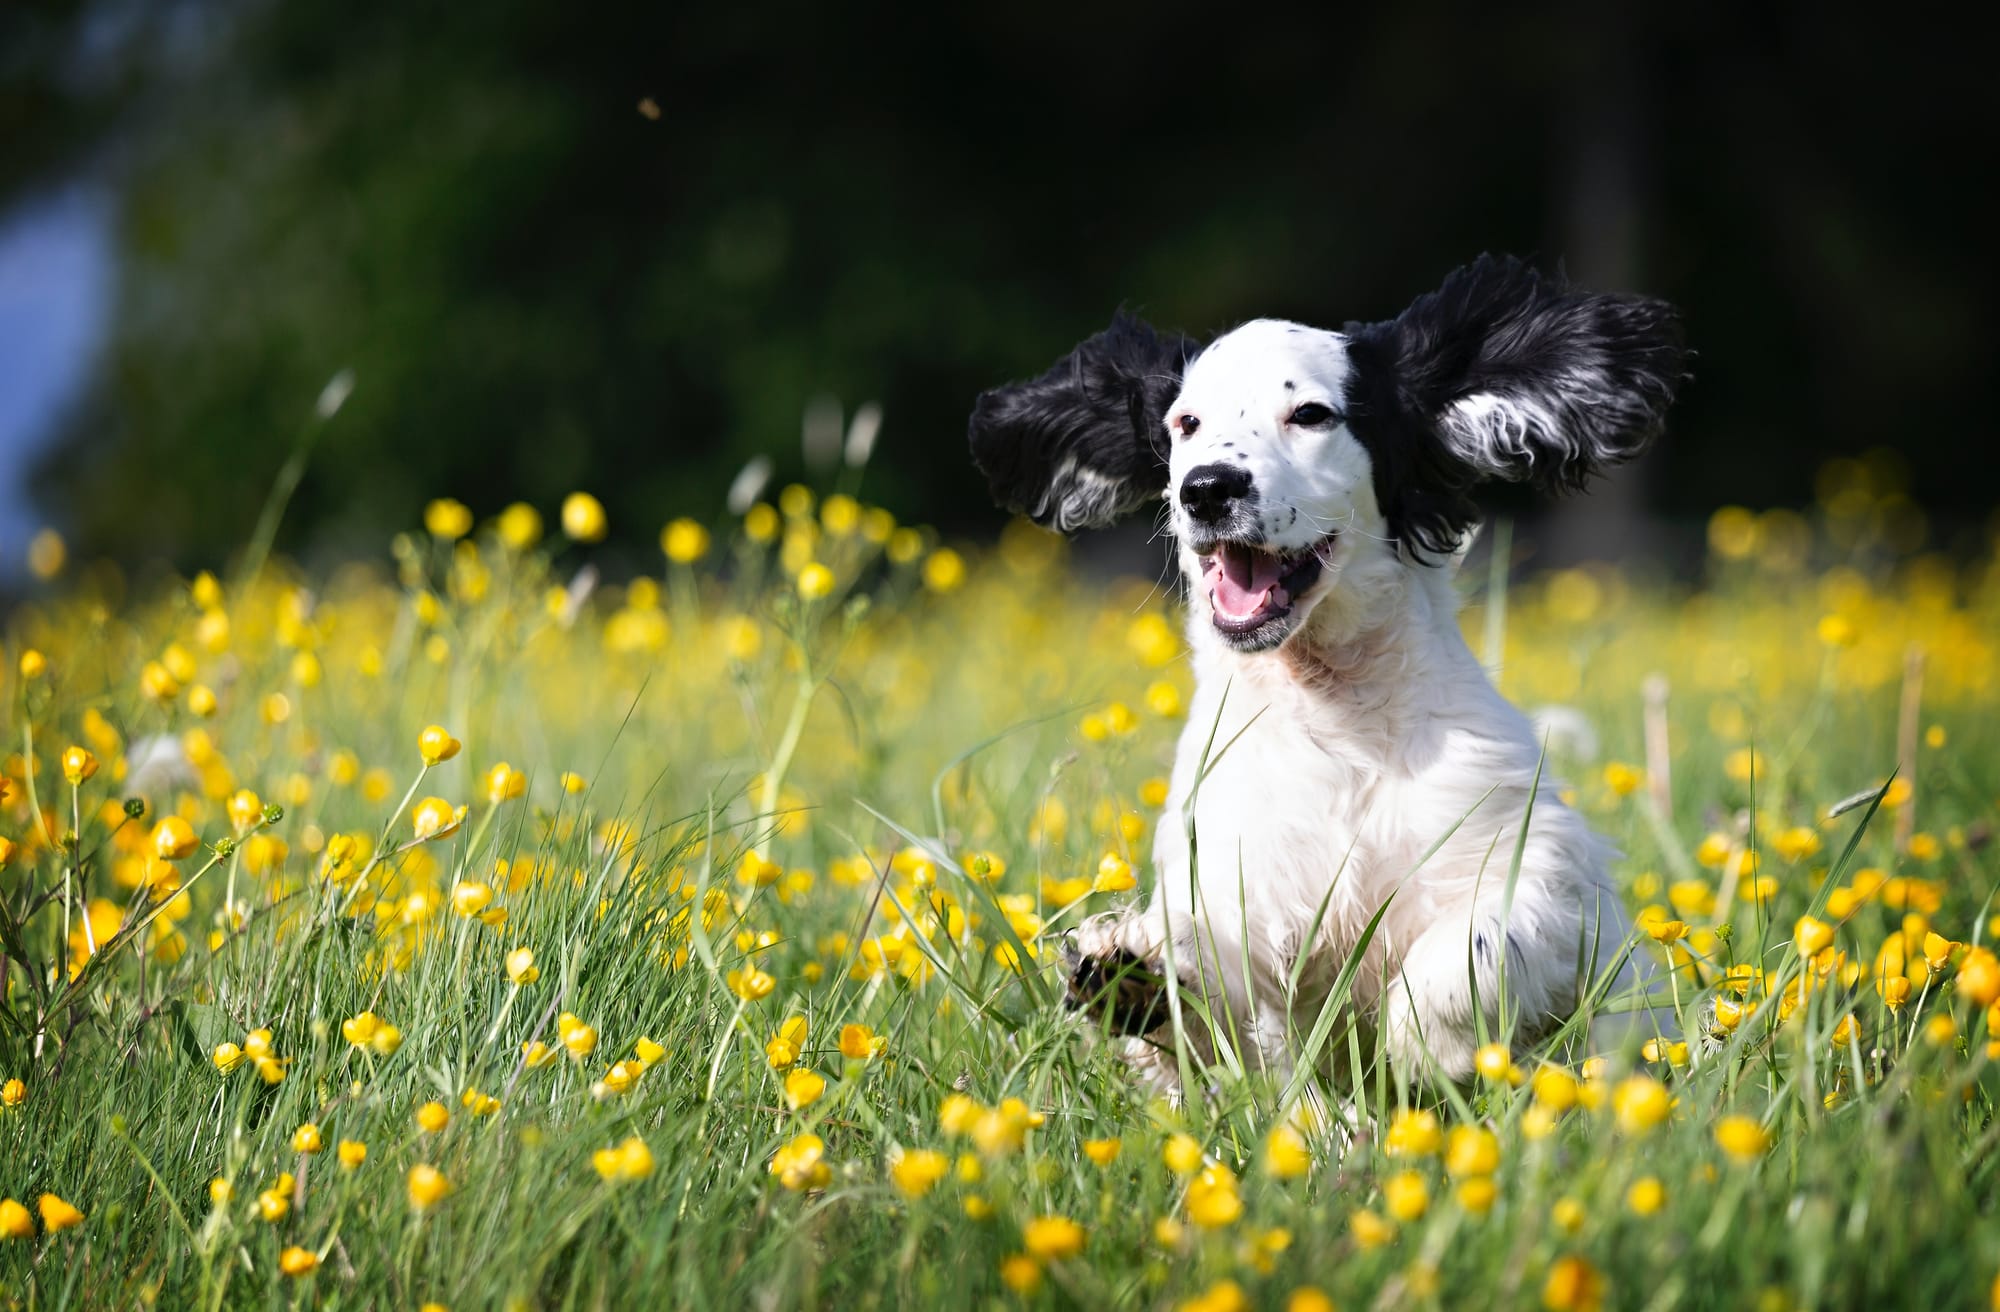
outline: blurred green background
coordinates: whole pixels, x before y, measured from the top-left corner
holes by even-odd
[[[1263,314],[1327,323],[1388,315],[1482,249],[1527,253],[1590,284],[1664,294],[1686,308],[1699,374],[1659,455],[1543,533],[1552,556],[1623,552],[1723,501],[1801,503],[1824,457],[1890,447],[1938,542],[1977,530],[1993,495],[1965,466],[1987,434],[1992,217],[1970,177],[1995,124],[1985,53],[1961,32],[1896,13],[1853,22],[1824,5],[1319,6],[1308,10],[1019,3],[921,11],[892,6],[352,3],[325,0],[17,0],[0,9],[0,433],[0,572],[18,571],[27,534],[53,522],[80,552],[211,565],[243,542],[322,385],[352,368],[357,386],[312,459],[279,541],[304,555],[372,552],[442,493],[489,514],[518,497],[552,508],[574,486],[596,490],[634,554],[675,514],[717,515],[732,474],[753,454],[770,453],[780,478],[806,476],[800,418],[816,398],[881,402],[886,419],[863,495],[960,533],[999,522],[963,453],[963,418],[977,389],[1039,368],[1123,305],[1198,334]]]

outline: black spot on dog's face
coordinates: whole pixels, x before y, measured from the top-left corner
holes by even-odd
[[[1068,976],[1065,999],[1071,1007],[1086,1012],[1116,1035],[1134,1037],[1146,1035],[1167,1023],[1168,1013],[1162,978],[1146,961],[1121,949],[1103,956],[1084,956],[1075,952],[1069,940],[1063,940],[1063,963]]]

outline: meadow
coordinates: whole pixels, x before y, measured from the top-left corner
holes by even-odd
[[[1286,1088],[1224,1060],[1185,1107],[1146,1102],[1062,995],[1051,935],[1146,891],[1156,814],[1190,686],[1171,587],[1085,581],[1061,540],[1017,524],[989,548],[950,544],[838,489],[787,488],[718,524],[669,523],[649,573],[598,577],[605,514],[588,494],[486,517],[441,498],[377,561],[308,574],[252,548],[232,573],[136,582],[37,543],[38,589],[7,620],[0,686],[10,713],[0,808],[0,1306],[438,1308],[1064,1306],[1147,1309],[2000,1307],[1996,1164],[2000,989],[1994,918],[2000,556],[1925,553],[1923,523],[1883,462],[1829,465],[1809,511],[1718,510],[1700,577],[1675,583],[1607,569],[1465,569],[1465,632],[1517,703],[1550,712],[1549,768],[1622,854],[1616,877],[1669,979],[1682,1036],[1606,1053],[1490,1046],[1471,1088],[1406,1088],[1379,1068],[1356,1089]],[[1343,1052],[1351,1017],[1297,1017]],[[1324,1109],[1347,1098],[1360,1126],[1351,1138]]]

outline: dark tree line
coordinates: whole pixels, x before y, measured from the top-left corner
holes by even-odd
[[[1901,448],[1927,503],[1970,516],[1992,493],[1962,475],[1964,450],[1984,443],[1991,216],[1973,200],[1995,113],[1980,50],[1961,34],[1897,13],[1853,22],[1821,6],[1403,4],[1263,12],[1244,8],[1020,3],[916,11],[898,7],[194,0],[157,4],[72,1],[0,10],[0,195],[18,196],[83,169],[117,196],[122,289],[98,380],[35,475],[38,492],[89,548],[205,562],[241,543],[315,393],[342,366],[359,382],[300,486],[282,542],[293,549],[374,546],[436,493],[481,509],[591,486],[637,543],[674,513],[714,514],[731,473],[756,450],[797,473],[800,414],[813,395],[882,400],[888,418],[865,491],[907,515],[972,530],[991,514],[963,452],[963,415],[978,388],[1037,369],[1121,305],[1195,333],[1263,314],[1330,323],[1389,314],[1459,261],[1488,248],[1533,255],[1586,281],[1659,293],[1683,304],[1701,363],[1668,448],[1604,506],[1691,515],[1723,499],[1798,503],[1825,454]]]

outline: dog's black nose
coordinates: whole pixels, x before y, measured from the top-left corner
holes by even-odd
[[[1182,480],[1179,493],[1180,502],[1192,518],[1203,523],[1216,523],[1229,515],[1235,502],[1248,496],[1253,480],[1248,470],[1218,463],[1194,467]]]

